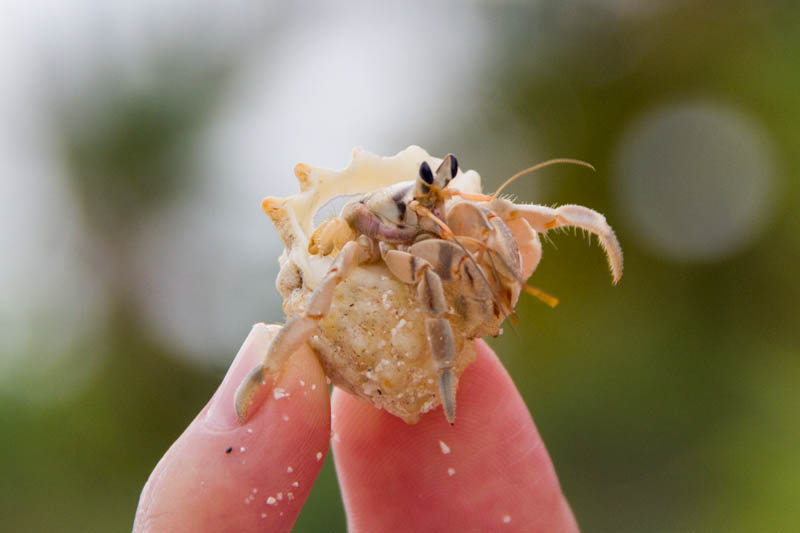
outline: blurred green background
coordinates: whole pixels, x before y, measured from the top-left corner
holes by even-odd
[[[271,224],[259,209],[261,197],[295,192],[291,169],[297,161],[334,168],[346,165],[353,145],[387,156],[415,143],[438,155],[454,152],[464,167],[480,171],[488,190],[519,169],[551,157],[577,157],[594,163],[597,173],[560,165],[519,181],[510,189],[522,202],[584,204],[604,213],[615,228],[627,256],[622,284],[613,289],[599,248],[580,235],[555,234],[531,283],[561,298],[555,311],[529,298],[519,303],[520,330],[493,341],[532,411],[578,519],[586,531],[794,531],[800,529],[800,333],[798,329],[800,230],[800,2],[567,0],[354,4],[235,2],[79,2],[11,2],[0,19],[0,244],[0,514],[4,531],[125,531],[131,527],[139,492],[155,463],[213,392],[253,322],[283,320],[274,283],[280,246]],[[344,516],[330,458],[296,526],[297,531],[345,530]]]

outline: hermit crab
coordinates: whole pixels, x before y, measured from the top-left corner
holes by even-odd
[[[583,206],[565,205],[556,208],[515,203],[503,197],[482,194],[479,174],[474,171],[461,171],[453,154],[439,160],[414,145],[392,157],[380,157],[357,148],[348,166],[339,172],[299,164],[294,168],[302,192],[287,198],[267,197],[261,205],[272,220],[284,245],[277,282],[287,320],[260,363],[241,383],[235,397],[235,410],[244,422],[255,408],[254,397],[267,378],[279,374],[292,353],[305,342],[311,346],[332,383],[356,396],[367,400],[412,424],[420,415],[442,404],[445,417],[452,424],[455,419],[458,378],[475,357],[473,338],[500,335],[502,322],[513,313],[519,294],[524,290],[552,304],[551,297],[525,284],[539,263],[542,251],[539,235],[560,227],[577,227],[596,235],[606,254],[614,283],[619,281],[623,269],[622,252],[614,233],[602,215]],[[337,215],[314,227],[314,215],[334,198],[352,196]]]

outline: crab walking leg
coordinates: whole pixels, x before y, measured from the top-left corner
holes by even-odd
[[[445,222],[455,235],[460,236],[470,237],[483,242],[487,239],[489,234],[494,229],[487,217],[485,210],[483,210],[475,203],[467,201],[457,202],[448,208],[445,218]]]
[[[457,267],[460,250],[447,241],[432,240],[423,242],[426,246],[413,245],[410,250],[426,251],[430,245],[438,246],[441,252],[438,257],[445,262],[438,263],[435,271],[431,262],[415,254],[397,250],[382,250],[384,261],[389,269],[397,278],[406,283],[417,283],[417,299],[431,318],[426,319],[426,331],[428,344],[433,362],[438,374],[438,386],[445,415],[450,424],[454,424],[456,403],[456,381],[453,369],[455,362],[455,345],[450,321],[443,317],[447,311],[447,303],[442,283],[442,278],[436,271],[451,273],[454,263]]]
[[[501,270],[505,277],[512,281],[519,281],[522,276],[522,263],[518,244],[513,234],[502,218],[489,211],[487,215],[495,231],[489,235],[486,246],[492,255],[498,259],[497,264],[501,266]]]
[[[527,280],[535,270],[540,261],[542,253],[542,247],[538,235],[524,218],[508,219],[506,224],[512,233],[514,238],[518,245],[522,263],[521,278]]]
[[[455,362],[455,350],[452,330],[449,321],[443,318],[426,319],[426,333],[434,366],[438,372],[438,386],[446,419],[452,425],[454,424],[456,403],[456,388],[455,375],[453,369]]]
[[[623,273],[623,256],[621,248],[614,232],[603,215],[586,207],[575,205],[565,205],[555,208],[538,205],[520,205],[514,204],[504,199],[497,199],[490,203],[492,210],[505,219],[524,218],[537,233],[544,233],[550,229],[562,227],[575,227],[583,229],[597,236],[602,247],[606,254],[614,284],[618,283]]]
[[[372,257],[369,240],[349,241],[339,253],[327,273],[311,295],[306,312],[302,315],[291,319],[282,327],[269,347],[263,363],[254,368],[237,388],[234,401],[236,413],[241,422],[245,422],[251,413],[249,411],[256,393],[268,375],[275,376],[280,373],[290,355],[306,342],[318,325],[319,321],[325,317],[330,309],[335,287],[350,274],[353,268]]]
[[[428,313],[435,318],[426,319],[426,330],[428,343],[434,365],[438,372],[438,386],[445,415],[448,422],[454,425],[456,402],[456,390],[455,375],[453,371],[455,359],[455,353],[452,329],[448,320],[442,317],[448,309],[440,276],[430,268],[424,268],[418,287],[418,299]]]

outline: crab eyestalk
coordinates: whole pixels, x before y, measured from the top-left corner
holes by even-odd
[[[434,173],[427,161],[423,161],[420,165],[414,193],[414,198],[417,202],[425,207],[430,208],[444,201],[445,196],[442,192],[448,185],[458,172],[458,163],[456,158],[452,154],[448,154]]]

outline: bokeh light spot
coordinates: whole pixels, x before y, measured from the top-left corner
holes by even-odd
[[[652,253],[678,260],[711,261],[728,256],[747,246],[764,230],[771,217],[775,186],[775,165],[767,136],[758,121],[739,111],[716,103],[684,102],[650,111],[631,125],[623,135],[616,152],[615,191],[631,230]]]

